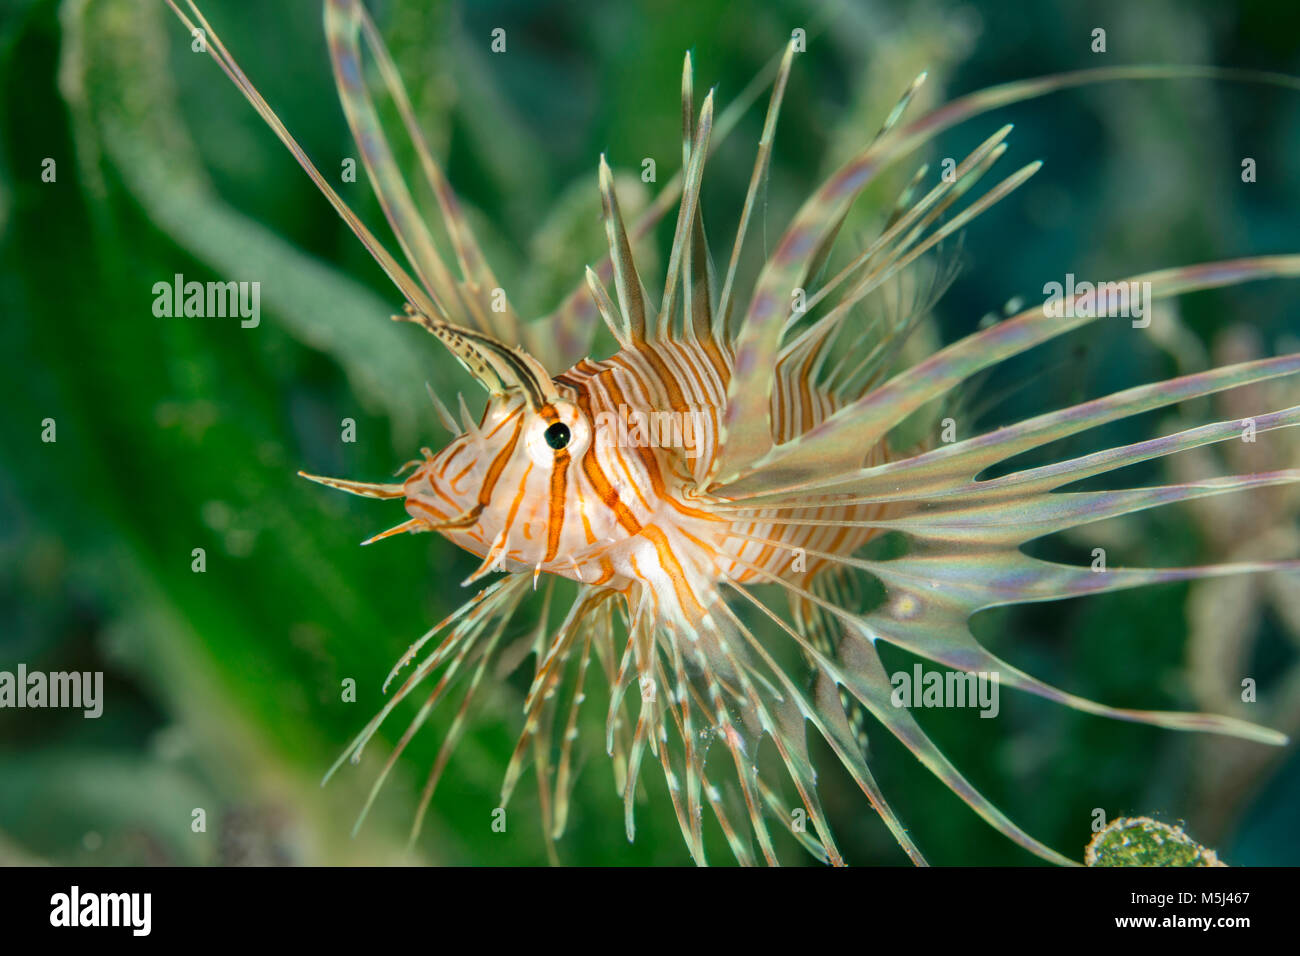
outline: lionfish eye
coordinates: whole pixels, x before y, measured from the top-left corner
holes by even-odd
[[[566,448],[571,438],[571,432],[567,425],[561,422],[553,422],[545,431],[543,436],[549,447],[557,451]]]

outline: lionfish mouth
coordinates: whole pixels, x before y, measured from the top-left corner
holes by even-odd
[[[961,406],[950,402],[908,442],[896,436],[986,370],[1099,318],[1081,291],[1060,308],[1030,307],[944,347],[917,355],[915,333],[953,275],[945,241],[1040,170],[1031,162],[982,191],[979,186],[1009,148],[1004,125],[928,188],[924,167],[899,196],[876,237],[848,254],[834,247],[852,204],[884,170],[958,123],[1022,100],[1101,80],[1197,77],[1253,80],[1300,88],[1300,80],[1190,68],[1107,68],[998,85],[904,122],[923,75],[904,94],[873,138],[806,200],[763,265],[746,299],[736,287],[752,218],[800,38],[791,41],[776,67],[760,148],[721,283],[716,283],[698,200],[713,141],[732,127],[739,109],[714,117],[713,94],[696,111],[689,54],[683,69],[681,200],[661,300],[649,298],[633,261],[632,241],[646,233],[666,203],[627,230],[609,165],[599,161],[608,255],[551,315],[527,324],[493,297],[500,290],[457,200],[426,145],[399,77],[369,14],[354,0],[326,0],[328,42],[343,108],[388,221],[400,239],[414,278],[377,241],[311,164],[191,1],[180,19],[207,31],[208,50],[297,158],[409,302],[405,318],[419,322],[452,351],[490,392],[518,389],[537,415],[561,381],[589,421],[633,398],[656,414],[704,406],[710,413],[698,455],[595,440],[579,453],[567,448],[568,428],[547,439],[556,449],[535,504],[556,547],[582,523],[614,530],[618,548],[596,532],[581,546],[552,553],[553,562],[494,579],[412,645],[388,678],[415,664],[382,709],[332,767],[357,759],[388,715],[420,684],[440,674],[436,688],[390,755],[362,817],[398,756],[444,697],[464,693],[422,796],[414,838],[492,661],[517,653],[503,637],[519,619],[536,669],[523,703],[523,728],[502,784],[502,807],[526,767],[534,767],[552,840],[564,833],[593,660],[610,687],[603,742],[634,835],[633,797],[648,752],[662,767],[668,797],[693,860],[706,862],[705,810],[740,863],[777,861],[775,830],[786,831],[820,861],[843,862],[818,794],[809,738],[822,738],[913,862],[925,862],[900,816],[885,800],[867,764],[861,728],[870,720],[893,735],[988,824],[1046,861],[1072,860],[1034,839],[978,792],[916,723],[877,647],[883,643],[949,670],[1040,696],[1087,713],[1181,730],[1198,730],[1280,745],[1285,737],[1232,716],[1108,707],[1042,682],[997,657],[973,638],[968,621],[981,610],[1171,582],[1300,568],[1298,559],[1188,567],[1108,567],[1103,557],[1086,568],[1030,557],[1027,541],[1165,505],[1297,482],[1300,469],[1274,470],[1140,488],[1070,492],[1065,486],[1178,453],[1300,425],[1300,405],[983,477],[1016,456],[1139,414],[1300,372],[1300,353],[1204,370],[1045,412],[987,433],[960,433]],[[402,119],[454,250],[458,272],[443,262],[381,130],[361,62],[366,49]],[[1123,280],[1148,291],[1152,301],[1269,277],[1300,276],[1300,253],[1163,269]],[[469,529],[519,499],[503,492],[434,529]],[[331,487],[375,498],[403,497],[403,486],[312,477]],[[546,572],[542,610],[524,611],[541,574],[566,560],[583,569],[562,585]],[[587,358],[599,318],[618,350],[599,362]],[[429,530],[419,515],[389,532]]]

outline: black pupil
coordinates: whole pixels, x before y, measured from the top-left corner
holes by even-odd
[[[555,450],[560,450],[566,447],[570,440],[571,434],[569,428],[561,422],[554,422],[544,431],[544,437],[548,445]]]

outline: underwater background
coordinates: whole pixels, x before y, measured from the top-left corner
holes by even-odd
[[[377,481],[444,436],[424,386],[478,409],[481,395],[432,338],[388,320],[401,299],[261,120],[159,0],[0,0],[0,670],[103,671],[104,712],[0,709],[0,864],[545,864],[549,858],[531,778],[517,788],[504,834],[491,826],[531,667],[501,676],[452,758],[414,850],[403,849],[417,797],[455,708],[440,709],[403,755],[358,836],[349,835],[372,780],[416,705],[385,726],[363,760],[320,788],[321,775],[383,702],[381,682],[409,643],[470,595],[457,585],[479,562],[434,535],[401,536],[361,550],[358,542],[403,518],[395,507],[345,497],[303,482],[297,469]],[[919,70],[930,76],[911,114],[991,84],[1070,69],[1127,64],[1221,65],[1300,74],[1300,6],[1292,2],[1039,4],[712,2],[601,4],[371,0],[423,124],[516,308],[527,317],[548,311],[604,251],[595,161],[606,150],[626,208],[643,207],[680,166],[680,58],[693,50],[697,91],[716,84],[724,108],[770,63],[796,27],[809,35],[792,73],[757,228],[773,245],[797,204],[872,134]],[[1183,79],[1099,84],[998,111],[952,130],[871,189],[845,227],[841,247],[868,233],[920,161],[964,156],[1003,122],[1015,122],[1007,168],[1043,158],[1043,172],[965,230],[962,271],[933,314],[936,340],[954,340],[1017,296],[1031,303],[1064,275],[1110,280],[1160,267],[1300,249],[1300,91]],[[1007,690],[993,721],[968,710],[918,712],[918,719],[970,781],[1029,833],[1078,860],[1097,816],[1145,814],[1178,824],[1232,865],[1300,864],[1300,758],[1295,750],[1108,721]],[[1293,734],[1300,730],[1300,578],[1296,573],[1155,587],[978,615],[974,633],[1015,665],[1073,693],[1117,706],[1228,712]],[[1300,299],[1291,283],[1268,282],[1191,295],[1160,311],[1146,334],[1106,321],[995,370],[972,396],[971,417],[987,428],[1145,381],[1300,348]],[[341,162],[355,153],[334,89],[317,0],[206,0],[200,6],[247,74],[348,202],[394,250],[364,176],[340,185]],[[1116,564],[1170,565],[1300,555],[1300,493],[1285,487],[1171,508],[1034,544],[1035,553],[1081,561],[1102,541]],[[559,862],[589,866],[689,862],[661,782],[649,782],[629,845],[607,757],[589,735]],[[995,832],[877,727],[869,760],[883,791],[933,864],[1035,864],[1036,860]],[[706,166],[703,207],[716,262],[729,251],[766,105],[765,91]],[[821,797],[849,863],[901,865],[908,861],[845,774],[822,753]],[[184,279],[260,281],[261,322],[154,315],[154,285]],[[1089,442],[1137,441],[1175,422],[1213,421],[1300,403],[1300,381],[1116,423]],[[1117,478],[1149,482],[1230,468],[1230,448]],[[1286,430],[1260,436],[1276,468],[1300,467],[1300,438]],[[637,252],[644,276],[660,276],[675,214]],[[1241,677],[1257,680],[1258,702],[1241,703]],[[640,181],[645,157],[656,159],[657,184]],[[490,51],[494,29],[505,29],[506,52]],[[1094,29],[1106,30],[1106,53],[1092,52]],[[1063,441],[1052,455],[1092,450]]]

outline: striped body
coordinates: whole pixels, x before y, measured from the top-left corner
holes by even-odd
[[[632,595],[638,582],[655,594],[675,596],[674,612],[691,621],[711,599],[692,590],[713,590],[722,576],[741,582],[815,572],[827,562],[806,552],[851,555],[874,531],[833,524],[876,517],[881,509],[859,504],[814,508],[804,517],[827,525],[770,524],[762,512],[737,520],[716,507],[726,501],[698,490],[714,461],[732,358],[728,349],[688,340],[640,344],[599,362],[584,360],[555,380],[564,399],[555,412],[574,430],[574,444],[559,454],[539,442],[526,404],[516,396],[490,401],[480,423],[421,464],[403,485],[410,516],[436,524],[478,508],[473,526],[442,531],[452,542],[485,559],[485,569],[519,572],[536,569]],[[786,441],[825,419],[838,406],[834,395],[794,380],[791,387],[776,388],[771,408],[776,433]],[[863,458],[873,464],[885,458],[879,445]]]

